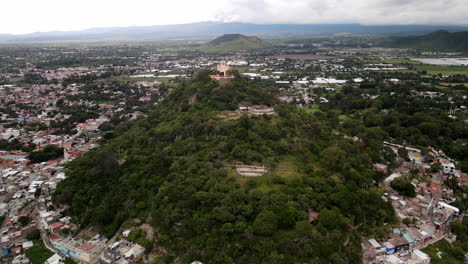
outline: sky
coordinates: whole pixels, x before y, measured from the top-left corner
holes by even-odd
[[[19,0],[9,1],[3,0],[0,4],[2,11],[0,15],[0,34],[22,34],[34,32],[77,30],[100,27],[118,27],[175,24],[210,21],[262,23],[297,23],[323,24],[338,23],[356,23],[369,25],[390,24],[427,24],[450,25],[468,25],[468,0]]]

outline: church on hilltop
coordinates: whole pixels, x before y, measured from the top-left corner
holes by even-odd
[[[226,63],[226,61],[220,61],[217,65],[216,69],[218,73],[219,74],[209,76],[213,79],[220,80],[233,78],[235,76],[229,75],[228,75],[227,71],[228,72],[230,68]]]

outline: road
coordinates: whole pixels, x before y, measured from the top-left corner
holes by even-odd
[[[44,244],[51,252],[56,253],[63,257],[64,257],[64,255],[53,247],[47,234],[47,230],[45,228],[42,224],[41,219],[39,212],[39,202],[37,202],[38,199],[36,199],[36,209],[35,208],[36,213],[35,218],[36,224],[38,228],[40,231],[41,238]]]
[[[442,232],[434,234],[434,235],[432,239],[424,243],[420,244],[417,245],[412,248],[414,249],[422,249],[441,240],[443,239],[445,234]]]

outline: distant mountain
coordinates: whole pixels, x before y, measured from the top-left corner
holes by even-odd
[[[234,41],[246,41],[254,43],[259,43],[263,42],[257,37],[256,36],[248,37],[241,34],[225,34],[211,41],[210,43],[214,45],[220,45]]]
[[[201,45],[201,49],[208,52],[232,52],[244,50],[252,50],[266,48],[267,46],[261,39],[255,36],[245,36],[241,34],[225,34],[221,36],[202,46]]]
[[[455,51],[468,53],[468,31],[458,32],[451,33],[445,30],[438,30],[426,35],[420,36],[394,37],[388,45],[394,47],[404,48],[408,48],[431,51]]]
[[[0,34],[0,43],[30,43],[53,42],[82,41],[134,41],[176,39],[212,38],[220,35],[227,34],[238,33],[246,35],[255,35],[261,38],[292,37],[343,34],[341,33],[353,34],[401,35],[416,35],[425,34],[440,29],[444,29],[451,32],[468,30],[468,27],[454,26],[412,25],[384,25],[374,26],[354,24],[261,24],[239,23],[204,22],[174,25],[144,26],[100,28],[96,28],[78,31],[66,31],[42,32],[20,35],[16,35]]]

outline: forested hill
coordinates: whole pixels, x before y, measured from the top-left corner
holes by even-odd
[[[267,46],[262,40],[255,36],[246,36],[239,34],[225,34],[201,46],[201,49],[208,52],[229,52],[245,50],[254,50],[266,48]]]
[[[106,235],[112,235],[127,219],[138,218],[149,223],[157,229],[156,238],[147,245],[148,250],[165,248],[159,263],[189,263],[196,260],[211,264],[248,263],[361,263],[361,238],[363,234],[379,237],[386,237],[385,223],[396,223],[392,206],[381,199],[375,185],[383,176],[369,169],[372,162],[379,161],[381,141],[369,138],[365,148],[332,132],[337,123],[335,118],[326,114],[311,114],[292,106],[279,103],[274,96],[275,91],[262,87],[245,78],[239,77],[221,84],[209,78],[207,72],[202,72],[192,81],[185,83],[173,93],[148,117],[135,124],[127,131],[117,132],[115,138],[103,142],[102,146],[85,154],[68,164],[67,179],[60,183],[54,197],[55,202],[70,205],[67,211],[81,226],[94,225],[100,227]],[[230,117],[221,111],[237,109],[239,104],[274,105],[277,116],[266,115]],[[267,165],[271,171],[258,178],[245,178],[236,174],[235,170],[223,165],[238,163]],[[319,212],[318,219],[309,224],[309,211]],[[275,170],[275,168],[289,168],[289,170]]]
[[[258,37],[254,36],[250,37],[245,36],[241,34],[225,34],[211,41],[210,43],[215,45],[219,45],[227,42],[234,41],[240,39],[244,39],[252,42],[256,42],[260,43],[261,41]]]
[[[426,35],[420,36],[395,37],[390,41],[389,45],[393,47],[405,48],[409,48],[432,51],[447,51],[454,52],[452,51],[463,52],[468,53],[468,31],[451,33],[447,31],[443,30],[439,30]]]

